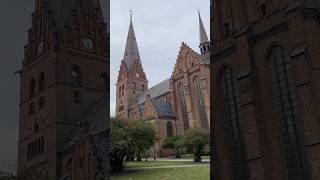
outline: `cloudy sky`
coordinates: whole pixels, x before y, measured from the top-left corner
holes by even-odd
[[[1,24],[0,33],[0,55],[1,53],[0,62],[0,112],[1,116],[0,121],[0,169],[14,171],[16,166],[18,131],[18,124],[19,88],[19,76],[13,73],[21,68],[21,63],[23,59],[24,50],[24,46],[27,41],[27,31],[31,26],[31,15],[34,9],[34,4],[35,0],[0,0],[0,20]],[[108,7],[107,4],[108,0],[100,0],[106,21],[108,19],[107,12]]]
[[[149,88],[164,80],[170,77],[182,42],[186,43],[192,48],[198,52],[199,38],[199,26],[197,10],[199,7],[201,15],[209,37],[210,21],[210,0],[121,0],[111,0],[111,75],[111,115],[114,116],[115,112],[116,87],[117,77],[124,51],[129,25],[130,18],[129,11],[133,10],[133,23],[140,52],[141,59],[143,67],[149,81]]]

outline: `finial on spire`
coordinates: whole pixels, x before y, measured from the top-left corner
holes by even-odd
[[[130,21],[132,21],[132,10],[130,10]]]
[[[200,16],[200,10],[201,9],[197,8],[198,15]]]

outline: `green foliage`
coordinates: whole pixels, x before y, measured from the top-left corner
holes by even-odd
[[[135,149],[132,147],[130,138],[127,132],[128,131],[129,123],[121,119],[112,119],[111,124],[112,124],[110,133],[111,137],[111,145],[110,156],[111,172],[119,172],[123,171],[124,165],[124,160],[127,155],[132,153]]]
[[[155,135],[155,131],[152,124],[144,121],[136,121],[130,128],[128,132],[129,135],[132,141],[131,145],[132,144],[133,145],[135,153],[137,157],[138,161],[141,161],[141,155],[146,151],[151,148],[154,144]]]
[[[124,167],[124,160],[133,156],[133,155],[137,155],[137,159],[141,159],[141,155],[147,150],[151,148],[154,143],[155,136],[155,132],[153,128],[152,124],[146,122],[141,120],[124,120],[120,118],[114,118],[111,122],[111,147],[110,156],[111,172],[119,172],[123,171]]]
[[[201,157],[202,151],[205,146],[209,144],[210,140],[210,135],[208,131],[204,129],[190,129],[185,133],[184,140],[184,145],[191,150],[194,156],[194,161],[197,162],[201,162]]]
[[[162,147],[165,149],[171,149],[175,151],[176,153],[176,158],[180,158],[181,149],[185,146],[184,145],[183,137],[179,135],[174,136],[168,137],[163,141],[163,143]]]

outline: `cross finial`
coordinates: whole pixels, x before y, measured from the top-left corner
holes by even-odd
[[[197,8],[198,15],[200,15],[200,10],[201,9]]]
[[[132,10],[130,10],[130,19],[132,22]]]

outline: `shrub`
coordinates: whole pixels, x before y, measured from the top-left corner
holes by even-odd
[[[209,144],[210,140],[210,135],[208,131],[204,129],[190,129],[185,133],[184,140],[184,145],[189,148],[192,152],[194,157],[194,162],[201,162],[201,157],[202,151],[205,146]]]

